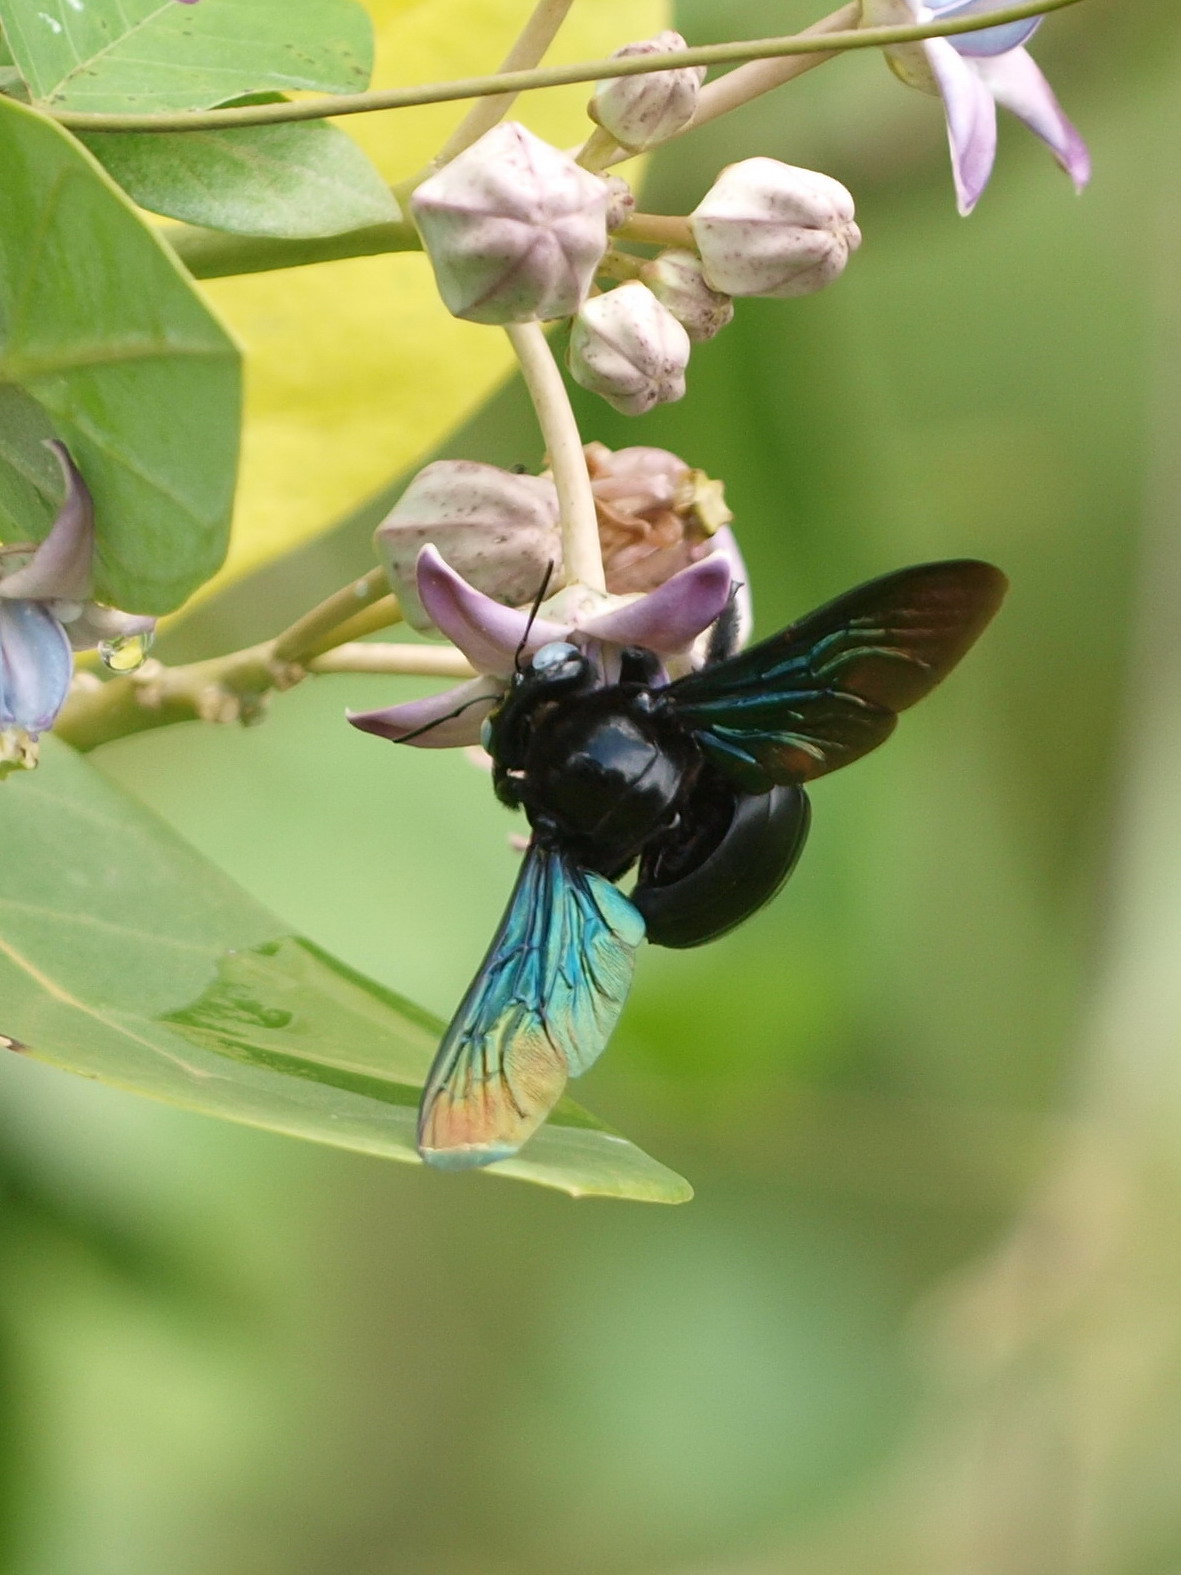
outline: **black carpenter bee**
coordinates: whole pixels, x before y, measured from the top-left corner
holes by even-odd
[[[791,873],[804,844],[811,814],[803,785],[868,753],[892,733],[899,713],[922,698],[955,666],[997,611],[1008,584],[999,570],[982,562],[964,560],[909,567],[856,588],[746,651],[735,653],[733,611],[715,625],[705,666],[665,684],[657,657],[643,648],[622,650],[617,681],[605,686],[589,654],[564,640],[541,646],[484,725],[498,798],[525,813],[533,832],[510,903],[486,957],[444,1037],[423,1091],[419,1151],[436,1166],[459,1167],[492,1163],[515,1153],[551,1111],[570,1077],[585,1071],[603,1050],[623,1006],[639,942],[690,948],[728,932],[768,901]],[[636,883],[626,897],[614,884],[634,868]]]

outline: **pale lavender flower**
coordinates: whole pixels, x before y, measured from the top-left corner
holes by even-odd
[[[1046,79],[1024,47],[1042,20],[1037,17],[891,48],[884,51],[893,70],[905,83],[943,98],[959,212],[971,213],[990,178],[997,148],[996,104],[1012,111],[1044,142],[1080,192],[1092,175],[1089,151],[1080,134],[1064,113]],[[864,0],[863,13],[865,25],[921,22],[978,15],[984,20],[1001,6],[1000,0]]]
[[[585,302],[572,322],[567,361],[573,378],[580,386],[601,396],[618,411],[631,415],[643,414],[658,404],[679,400],[685,394],[685,374],[692,345],[686,329],[646,285],[638,281],[630,281]]]
[[[694,117],[706,68],[697,66],[600,81],[588,107],[589,116],[611,134],[622,147],[636,153],[656,146],[682,131]],[[622,46],[611,58],[625,58],[671,52],[688,48],[684,37],[668,29],[653,38]]]
[[[48,443],[62,467],[67,496],[49,533],[39,545],[19,544],[0,547],[0,777],[10,769],[35,766],[37,737],[52,726],[67,697],[73,670],[73,651],[150,634],[156,620],[128,615],[91,600],[95,532],[91,495],[63,443]]]
[[[730,296],[797,297],[817,291],[838,277],[861,242],[851,194],[837,181],[821,173],[789,165],[772,158],[756,156],[726,167],[688,219],[701,260],[703,280],[712,290]]]
[[[718,550],[677,573],[647,595],[622,599],[575,585],[564,588],[534,616],[529,609],[508,608],[472,587],[447,565],[433,546],[425,546],[418,557],[418,597],[436,627],[465,655],[479,676],[443,694],[347,717],[354,726],[390,740],[431,748],[466,746],[479,742],[483,722],[503,697],[519,667],[527,664],[542,645],[567,640],[588,652],[606,683],[616,675],[619,648],[638,645],[657,653],[670,673],[687,670],[697,641],[717,619],[733,595],[735,564],[728,552],[729,532],[719,532]]]

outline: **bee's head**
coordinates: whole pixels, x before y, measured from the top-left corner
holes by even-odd
[[[561,685],[582,680],[589,668],[588,658],[577,646],[565,641],[552,641],[538,648],[521,676],[526,679],[544,683],[547,687],[551,685]]]

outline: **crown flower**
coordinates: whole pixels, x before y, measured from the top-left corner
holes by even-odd
[[[833,178],[765,157],[754,157],[726,167],[689,219],[702,264],[704,281],[713,290],[732,296],[796,297],[817,291],[838,277],[861,240],[850,192]]]
[[[637,416],[659,404],[677,401],[685,394],[685,374],[692,344],[684,327],[643,282],[630,281],[585,303],[572,324],[569,352],[570,371],[577,384],[601,396],[619,412]]]
[[[706,68],[701,65],[607,80],[599,84],[588,106],[588,114],[626,149],[636,153],[656,146],[683,130],[693,118]],[[631,58],[687,49],[686,41],[680,34],[668,29],[653,38],[627,45],[615,51],[611,58]]]
[[[39,544],[14,544],[0,548],[0,778],[17,769],[30,769],[37,764],[37,737],[52,727],[67,698],[73,670],[73,652],[150,635],[155,619],[128,615],[91,600],[92,566],[95,542],[93,505],[90,493],[64,445],[52,440],[47,443],[60,464],[66,486],[65,500],[46,538]]]
[[[885,52],[890,69],[908,85],[943,98],[958,209],[965,216],[973,210],[991,177],[997,144],[996,104],[1017,115],[1048,147],[1080,192],[1091,176],[1091,158],[1084,140],[1062,109],[1048,82],[1024,47],[1042,20],[1035,17],[966,33],[888,48]],[[975,15],[985,22],[990,11],[998,10],[1001,0],[931,0],[926,6],[918,0],[863,0],[863,25],[902,24]]]
[[[496,126],[417,188],[409,203],[446,307],[457,317],[484,324],[508,324],[562,318],[575,312],[588,294],[607,244],[606,216],[610,194],[607,183],[515,122]]]

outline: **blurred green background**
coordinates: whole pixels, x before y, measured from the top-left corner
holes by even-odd
[[[1006,118],[994,184],[970,221],[956,218],[938,106],[898,86],[875,57],[851,56],[677,145],[653,162],[644,206],[686,212],[724,161],[758,151],[828,171],[854,190],[866,242],[840,285],[804,302],[742,302],[734,326],[694,355],[687,400],[634,422],[580,398],[587,438],[666,445],[727,483],[765,631],[870,574],[931,556],[980,554],[1008,570],[1014,592],[981,648],[879,755],[817,787],[809,853],[781,900],[731,938],[694,954],[647,952],[622,1029],[578,1097],[697,1185],[684,1209],[579,1202],[482,1177],[432,1175],[187,1116],[9,1058],[0,1068],[0,1564],[4,1575],[545,1575],[1177,1575],[1181,1565],[1181,25],[1174,0],[1090,1],[1047,24],[1036,52],[1095,153],[1095,185],[1078,201],[1041,146]],[[93,758],[299,931],[441,1014],[450,1011],[481,953],[512,881],[511,823],[465,759],[390,751],[342,726],[341,712],[414,692],[412,682],[340,677],[281,696],[261,729],[176,728],[110,746]],[[298,555],[223,594],[171,634],[163,654],[182,658],[261,638],[361,567],[387,497]],[[692,42],[781,32],[812,17],[797,0],[683,0],[678,24]],[[535,466],[540,444],[523,394],[510,385],[443,452]]]

